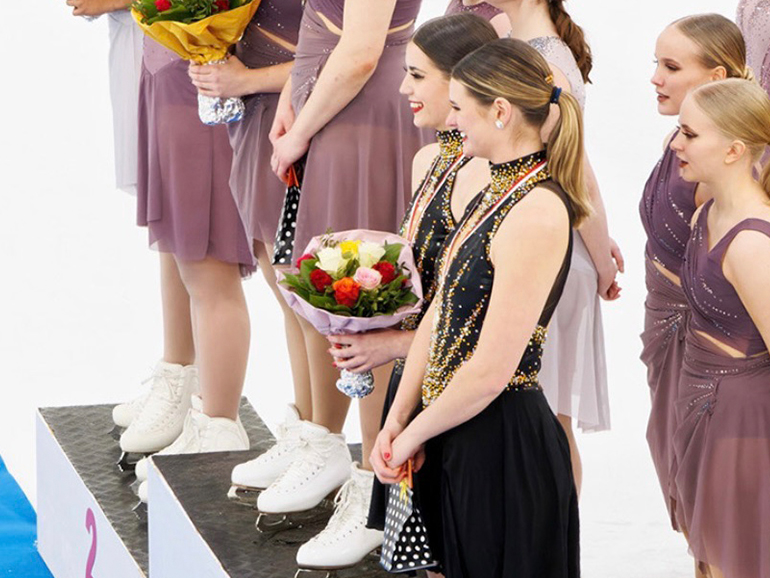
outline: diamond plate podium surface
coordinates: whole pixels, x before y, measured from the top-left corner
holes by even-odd
[[[132,510],[139,500],[130,486],[135,480],[134,472],[121,472],[116,465],[121,453],[118,441],[109,435],[112,429],[112,405],[71,406],[38,409],[37,424],[38,519],[39,549],[56,578],[70,578],[84,574],[85,569],[92,569],[95,576],[109,576],[113,578],[147,576],[149,567],[147,526]],[[243,397],[240,410],[241,419],[248,433],[252,447],[261,448],[271,439],[270,434],[247,400]]]

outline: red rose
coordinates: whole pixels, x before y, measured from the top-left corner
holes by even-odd
[[[396,277],[396,273],[394,265],[386,261],[385,261],[374,264],[372,268],[380,273],[382,277],[382,284],[385,285],[393,281]]]
[[[155,0],[155,4],[156,8],[159,12],[162,12],[170,9],[171,8],[171,4],[170,0]]]
[[[317,291],[322,292],[329,286],[333,284],[333,278],[329,274],[324,271],[320,269],[314,269],[310,274],[310,280],[313,285]]]
[[[303,254],[296,262],[296,267],[301,270],[301,265],[304,260],[312,259],[316,258],[311,254]],[[165,0],[160,0],[163,1]]]
[[[356,281],[349,277],[346,277],[333,283],[334,295],[335,299],[338,304],[350,307],[355,306],[359,296],[360,290],[360,286]]]
[[[229,0],[216,0],[214,4],[220,12],[223,11],[229,10]]]

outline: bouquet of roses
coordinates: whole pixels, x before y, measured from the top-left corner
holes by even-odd
[[[261,0],[134,0],[131,13],[145,33],[159,43],[186,59],[201,64],[219,63],[225,58],[230,47],[240,39],[259,6]],[[210,125],[236,121],[242,118],[245,109],[243,101],[239,98],[225,99],[198,95],[199,115],[204,123]]]
[[[392,326],[418,311],[422,301],[422,290],[418,276],[410,276],[414,261],[408,242],[397,235],[363,230],[329,234],[313,238],[291,273],[278,272],[279,288],[289,305],[324,335],[355,333]],[[349,397],[365,397],[374,389],[372,372],[356,374],[343,369],[336,386]]]

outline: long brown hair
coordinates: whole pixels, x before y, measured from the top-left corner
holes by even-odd
[[[573,55],[576,61],[585,83],[590,83],[589,75],[593,67],[593,59],[591,50],[586,40],[583,29],[575,23],[564,7],[564,0],[546,0],[548,4],[550,16],[560,38],[566,43]]]
[[[542,129],[550,113],[550,106],[555,88],[549,65],[537,51],[525,42],[511,39],[500,39],[486,44],[461,60],[454,68],[451,76],[461,83],[477,101],[489,107],[498,98],[503,98],[520,110],[526,122],[538,129]],[[586,187],[583,166],[584,153],[582,112],[578,103],[571,94],[563,92],[558,99],[559,119],[548,140],[547,159],[551,176],[566,192],[575,215],[577,225],[590,214],[591,210]]]

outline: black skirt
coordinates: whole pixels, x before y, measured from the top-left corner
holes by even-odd
[[[367,523],[367,527],[373,529],[384,530],[389,488],[383,484],[375,477],[373,485],[369,514]],[[381,430],[384,425],[386,419],[395,398],[402,375],[404,366],[402,362],[397,361],[391,374],[385,399],[381,421]]]
[[[415,503],[420,509],[427,527],[431,548],[441,564],[446,578],[576,578],[580,576],[578,502],[571,468],[569,444],[564,432],[540,390],[504,392],[478,416],[426,443],[426,462],[415,478]]]

